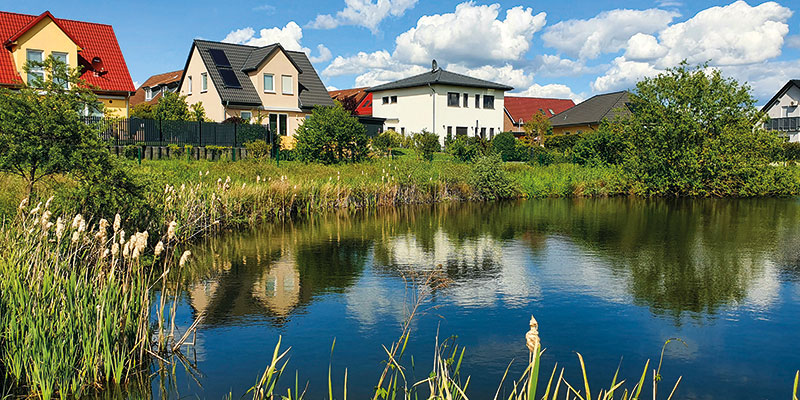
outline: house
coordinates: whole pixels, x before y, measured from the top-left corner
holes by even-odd
[[[373,94],[366,91],[367,87],[359,88],[340,90],[328,91],[332,99],[340,102],[344,108],[351,112],[367,130],[367,135],[371,137],[376,136],[382,132],[385,119],[372,116],[372,104]]]
[[[423,130],[438,134],[442,143],[447,136],[452,137],[462,135],[477,136],[489,139],[502,131],[504,114],[504,93],[514,89],[509,86],[443,70],[434,62],[430,71],[411,77],[369,88],[367,92],[373,94],[373,116],[387,119],[383,129],[392,129],[403,134],[417,133]]]
[[[789,80],[761,110],[770,118],[765,124],[766,129],[777,132],[781,136],[786,138],[791,142],[800,142],[800,101],[800,80]]]
[[[574,101],[569,99],[505,96],[504,103],[504,108],[505,114],[503,131],[511,132],[518,136],[524,134],[524,125],[533,115],[538,113],[543,115],[548,118],[567,110],[575,105]]]
[[[178,87],[184,71],[180,70],[151,76],[139,87],[131,98],[130,103],[132,107],[142,103],[155,104],[165,94],[169,92],[174,93],[178,91]]]
[[[555,135],[568,134],[579,134],[590,131],[596,130],[604,119],[611,121],[618,117],[624,117],[631,114],[628,107],[629,95],[628,91],[621,91],[610,93],[597,95],[549,118]]]
[[[4,45],[0,52],[0,86],[12,88],[19,87],[36,76],[43,77],[44,71],[35,69],[26,74],[23,69],[27,61],[44,61],[47,57],[52,56],[64,62],[70,67],[78,67],[83,70],[81,78],[96,88],[94,91],[104,106],[105,113],[120,117],[128,117],[129,99],[135,89],[113,29],[110,25],[56,18],[48,10],[37,16],[0,11],[0,41]]]
[[[179,85],[181,94],[186,96],[189,105],[202,101],[207,118],[220,122],[232,117],[240,117],[244,119],[265,118],[273,130],[281,135],[293,135],[298,126],[309,116],[315,106],[333,106],[333,101],[305,53],[286,50],[278,43],[261,47],[201,40],[194,40],[189,53],[184,70],[184,75]]]

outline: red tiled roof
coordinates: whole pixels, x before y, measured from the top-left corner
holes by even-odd
[[[168,84],[180,81],[183,75],[183,70],[180,70],[171,72],[154,75],[148,78],[144,83],[139,86],[134,94],[130,99],[130,105],[133,106],[143,102],[154,104],[158,102],[158,98],[160,98],[160,92],[149,101],[145,101],[145,93],[144,88],[147,87],[156,87],[155,86]]]
[[[372,115],[372,106],[371,102],[372,98],[372,93],[366,91],[367,87],[361,87],[363,88],[358,88],[330,91],[328,92],[332,99],[337,100],[345,104],[346,109],[348,105],[347,102],[352,100],[352,106],[356,108],[351,111],[356,115]]]
[[[571,108],[575,105],[574,101],[570,99],[536,98],[532,97],[524,97],[504,96],[504,106],[507,112],[516,124],[521,118],[523,123],[536,113],[543,113],[547,118]]]
[[[13,61],[7,42],[15,39],[42,19],[49,16],[65,33],[72,40],[81,47],[78,63],[85,70],[81,77],[90,84],[98,87],[100,91],[121,92],[133,92],[135,89],[126,64],[112,27],[109,25],[55,18],[48,11],[38,16],[6,12],[0,11],[0,42],[4,43],[4,48],[0,50],[0,84],[7,85],[16,85],[21,84],[22,80]],[[95,57],[100,57],[105,73],[96,75],[92,69],[91,60]]]

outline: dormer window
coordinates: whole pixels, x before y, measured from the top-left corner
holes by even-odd
[[[152,90],[150,87],[146,87],[145,90],[145,100],[148,101],[152,100],[153,97]]]

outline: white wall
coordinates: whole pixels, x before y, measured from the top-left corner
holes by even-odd
[[[792,86],[787,92],[768,108],[767,114],[771,119],[787,117],[800,117],[800,106],[793,106],[791,103],[800,104],[800,89],[796,86]],[[800,132],[788,132],[788,137],[790,142],[800,142]]]
[[[373,116],[387,119],[384,125],[384,129],[394,128],[398,132],[405,130],[406,134],[416,133],[425,130],[438,134],[442,143],[447,134],[447,127],[451,127],[453,136],[456,136],[456,127],[467,127],[467,136],[474,136],[480,133],[480,128],[486,128],[486,136],[489,137],[490,128],[494,128],[494,136],[502,131],[504,114],[504,93],[497,90],[439,85],[432,85],[435,95],[429,86],[373,92]],[[459,107],[451,107],[447,105],[447,92],[460,93]],[[495,95],[494,109],[483,109],[483,95]],[[383,97],[398,96],[397,103],[383,104]],[[480,108],[475,108],[475,94],[481,95]],[[467,108],[463,107],[463,96],[465,92],[469,97]],[[477,122],[478,128],[477,134],[475,128]]]

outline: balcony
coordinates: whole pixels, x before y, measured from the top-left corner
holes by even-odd
[[[773,131],[790,132],[797,132],[800,128],[800,117],[786,117],[782,118],[774,118],[770,120],[765,123],[765,129]]]

